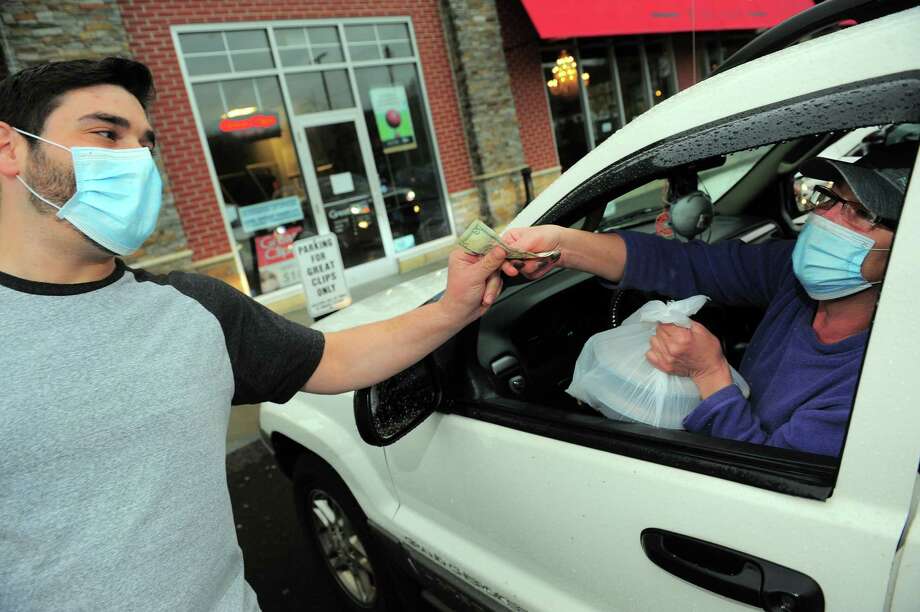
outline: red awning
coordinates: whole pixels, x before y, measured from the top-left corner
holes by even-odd
[[[557,0],[521,0],[542,39],[702,31],[763,29],[770,27],[814,5],[811,0],[582,0],[576,2]]]

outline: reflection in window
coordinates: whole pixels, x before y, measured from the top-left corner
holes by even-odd
[[[616,86],[610,62],[610,51],[608,47],[595,47],[581,50],[581,69],[591,75],[585,87],[595,146],[601,143],[623,125]]]
[[[356,68],[355,73],[362,106],[367,124],[386,209],[397,252],[448,235],[450,230],[424,109],[417,71],[413,63],[396,65]],[[404,103],[406,108],[398,109]]]
[[[374,60],[407,57],[411,57],[413,53],[408,27],[403,22],[393,24],[361,25],[345,26],[345,34],[351,60],[356,62]]]
[[[327,64],[343,62],[344,56],[338,33],[338,29],[334,26],[317,27],[280,28],[275,30],[275,34],[282,65],[286,67],[306,66],[316,64]]]
[[[204,130],[234,237],[240,245],[240,255],[249,283],[256,295],[300,282],[299,273],[289,245],[302,231],[312,236],[316,231],[294,149],[277,77],[262,77],[193,85],[194,97]]]
[[[254,29],[217,32],[179,34],[180,47],[190,76],[269,69],[275,67],[271,53],[266,29]]]
[[[324,211],[330,230],[337,235],[344,265],[350,267],[384,257],[385,253],[363,157],[354,122],[349,121],[306,128],[306,136],[317,177]]]
[[[354,103],[351,92],[351,87],[345,70],[330,70],[326,71],[291,74],[285,76],[286,82],[293,106],[294,114],[301,114],[353,107]]]

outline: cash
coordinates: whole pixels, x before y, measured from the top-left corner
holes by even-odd
[[[471,254],[484,255],[497,246],[505,250],[507,254],[506,258],[523,260],[530,259],[549,259],[553,261],[559,260],[560,251],[533,252],[514,249],[505,244],[497,233],[480,220],[477,219],[464,231],[459,240],[459,244]]]

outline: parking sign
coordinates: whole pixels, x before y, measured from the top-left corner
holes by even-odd
[[[295,255],[300,270],[309,314],[314,318],[342,308],[352,303],[345,279],[345,274],[337,236],[331,232],[300,239],[293,243]]]

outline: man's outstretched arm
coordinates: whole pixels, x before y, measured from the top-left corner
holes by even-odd
[[[326,334],[323,354],[317,369],[303,388],[306,392],[332,394],[367,387],[383,380],[416,363],[486,311],[496,299],[501,289],[501,278],[498,270],[505,258],[505,252],[497,246],[493,251],[482,257],[468,254],[458,249],[453,252],[449,260],[447,288],[439,302],[426,305],[394,318],[337,332]]]

